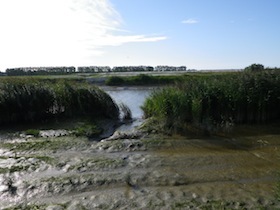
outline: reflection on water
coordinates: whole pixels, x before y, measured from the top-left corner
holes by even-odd
[[[143,120],[142,121],[143,116],[143,112],[141,108],[145,100],[150,94],[154,89],[154,87],[111,87],[106,86],[101,88],[106,91],[118,104],[123,103],[129,107],[132,113],[132,117],[134,120],[132,124],[122,126],[121,130],[127,130],[139,125]]]

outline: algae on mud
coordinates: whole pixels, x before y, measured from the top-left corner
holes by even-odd
[[[241,132],[232,138],[228,137],[208,137],[198,138],[178,136],[169,136],[144,133],[136,139],[130,138],[126,133],[127,138],[106,139],[100,142],[89,141],[85,138],[76,137],[71,134],[67,136],[46,138],[36,137],[20,140],[16,137],[2,141],[1,152],[3,163],[9,159],[11,169],[19,163],[31,167],[26,170],[21,170],[0,174],[1,182],[0,186],[1,208],[14,209],[30,209],[34,208],[43,209],[50,208],[73,209],[114,209],[118,208],[129,209],[180,209],[184,208],[203,209],[223,208],[228,209],[238,209],[279,208],[280,204],[274,192],[277,181],[277,171],[280,167],[274,160],[280,158],[278,153],[279,145],[279,132],[272,135],[268,132],[263,134],[251,132],[248,140],[252,145],[246,148],[238,147],[238,144],[245,140]],[[30,145],[44,140],[54,145],[39,147],[27,146],[27,141]],[[250,139],[262,139],[265,144]],[[13,193],[9,190],[8,183],[13,189]]]

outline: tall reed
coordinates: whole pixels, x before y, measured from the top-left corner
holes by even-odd
[[[48,82],[38,79],[0,79],[0,124],[12,123],[44,121],[50,118],[69,117],[74,117],[85,116],[95,118],[110,118],[117,119],[119,115],[119,108],[107,93],[94,86],[84,84],[75,82],[62,81],[56,82]]]
[[[280,71],[274,70],[255,73],[241,72],[235,74],[226,74],[212,77],[198,78],[193,77],[172,87],[169,87],[153,93],[145,102],[143,109],[146,117],[155,117],[159,118],[164,122],[167,128],[184,130],[187,126],[191,125],[210,130],[218,127],[222,127],[229,124],[262,123],[276,119],[280,119]]]

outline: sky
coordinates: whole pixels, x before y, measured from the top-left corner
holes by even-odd
[[[148,65],[153,66],[161,65],[180,66],[184,65],[189,69],[240,69],[255,63],[260,63],[267,67],[280,67],[280,12],[280,0],[275,0],[0,0],[0,70],[5,72],[6,68],[22,67],[55,66],[128,66]]]

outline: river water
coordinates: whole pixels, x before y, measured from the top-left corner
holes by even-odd
[[[141,108],[141,107],[144,103],[145,99],[151,94],[154,89],[157,89],[154,87],[115,87],[103,86],[102,89],[108,93],[116,102],[117,104],[121,104],[122,103],[126,105],[130,108],[132,115],[133,121],[120,127],[119,130],[125,131],[130,130],[139,125],[143,122],[143,112]]]

